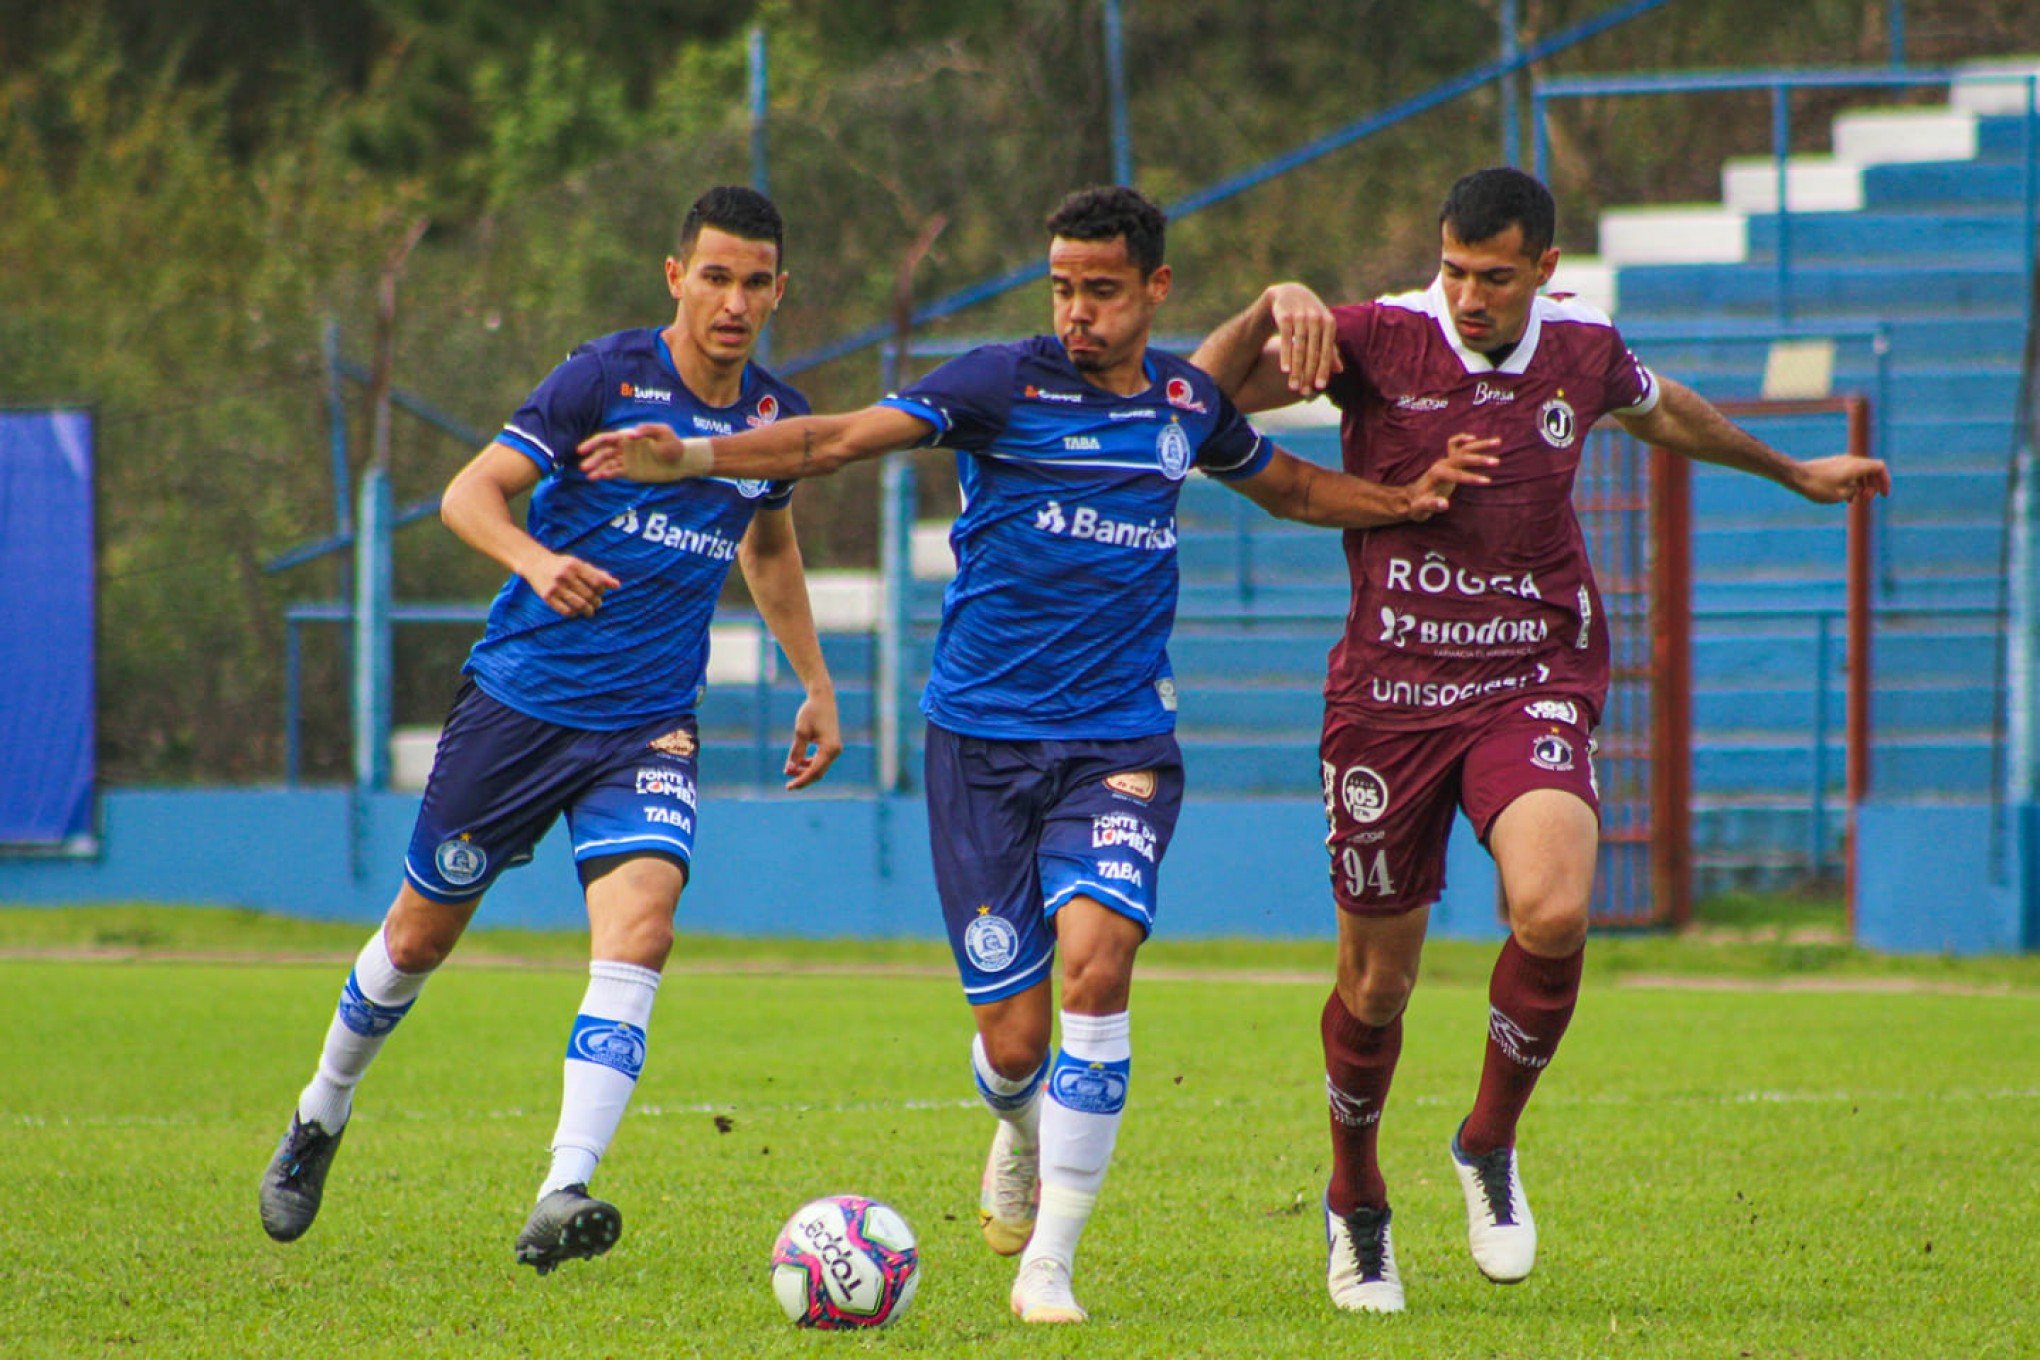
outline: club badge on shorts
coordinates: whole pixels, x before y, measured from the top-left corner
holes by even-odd
[[[1567,739],[1555,729],[1548,733],[1537,736],[1533,741],[1530,759],[1535,766],[1551,771],[1568,771],[1574,768],[1573,748]]]
[[[981,905],[976,916],[964,930],[964,951],[972,966],[983,973],[994,974],[1002,972],[1011,966],[1017,957],[1019,944],[1018,932],[1009,921],[991,914],[989,905]]]
[[[434,854],[434,865],[443,880],[453,887],[465,887],[477,882],[486,871],[488,860],[486,852],[465,834],[439,843]]]

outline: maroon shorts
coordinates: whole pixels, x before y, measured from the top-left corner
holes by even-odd
[[[1320,749],[1333,889],[1339,909],[1367,915],[1396,915],[1437,901],[1445,885],[1446,854],[1455,805],[1463,808],[1484,844],[1496,817],[1518,796],[1535,789],[1558,789],[1577,795],[1599,814],[1599,796],[1590,761],[1591,741],[1584,720],[1589,709],[1577,700],[1548,695],[1525,698],[1472,715],[1462,724],[1418,731],[1391,730],[1370,724],[1366,715],[1350,708],[1327,707]]]

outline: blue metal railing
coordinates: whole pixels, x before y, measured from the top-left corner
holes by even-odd
[[[2028,286],[2035,276],[2035,210],[2040,207],[2040,75],[2006,72],[1964,72],[1949,68],[1876,70],[1866,68],[1806,71],[1681,72],[1572,79],[1538,83],[1532,94],[1533,142],[1532,171],[1542,177],[1550,158],[1548,119],[1550,103],[1557,99],[1768,91],[1772,107],[1772,157],[1776,190],[1777,240],[1774,263],[1774,311],[1781,321],[1791,320],[1792,218],[1789,167],[1791,151],[1790,93],[1809,89],[1900,88],[1952,85],[1957,81],[2022,85],[2026,96],[2022,127],[2023,195],[2021,266]],[[1896,33],[1902,41],[1902,16]]]
[[[1520,47],[1508,58],[1491,61],[1378,112],[1368,115],[1165,205],[1165,212],[1175,220],[1232,198],[1388,128],[1460,98],[1672,2],[1668,0],[1628,0],[1610,10],[1534,44]],[[1047,276],[1045,261],[1037,259],[943,295],[912,310],[908,324],[916,327],[957,313]],[[778,372],[787,377],[890,341],[896,326],[888,321],[874,324],[779,365]]]
[[[778,771],[776,737],[771,728],[771,699],[782,676],[779,648],[761,617],[744,611],[718,612],[716,627],[747,627],[755,638],[756,655],[753,679],[749,762],[754,783],[762,788],[772,783]],[[286,786],[296,787],[302,778],[302,714],[303,628],[313,625],[350,625],[355,617],[351,605],[344,601],[305,602],[289,606],[285,614],[286,636],[284,716]],[[388,612],[391,625],[459,625],[474,628],[486,622],[490,606],[466,602],[393,604]]]

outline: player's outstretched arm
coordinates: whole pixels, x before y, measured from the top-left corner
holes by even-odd
[[[1211,375],[1237,408],[1248,413],[1282,406],[1321,393],[1342,366],[1337,347],[1337,319],[1313,291],[1298,282],[1271,285],[1251,306],[1212,332],[1191,356],[1191,361]]]
[[[829,475],[849,463],[918,444],[932,429],[927,421],[888,406],[876,405],[846,414],[798,417],[729,436],[683,438],[667,425],[652,423],[598,433],[579,445],[581,471],[592,480],[619,478],[642,482],[668,482],[703,476],[780,480]]]
[[[1491,480],[1483,471],[1499,462],[1491,453],[1500,441],[1461,434],[1450,438],[1447,453],[1413,483],[1391,487],[1323,468],[1277,449],[1268,466],[1251,478],[1227,483],[1277,517],[1325,527],[1365,529],[1405,521],[1422,521],[1448,509],[1454,488],[1461,485],[1485,485]]]
[[[1706,399],[1684,385],[1659,375],[1660,401],[1648,412],[1639,416],[1616,415],[1616,419],[1636,438],[1687,457],[1764,476],[1817,503],[1838,503],[1892,492],[1889,470],[1883,461],[1843,454],[1800,463],[1737,427]]]
[[[551,551],[529,535],[517,522],[510,509],[511,501],[535,487],[541,472],[528,456],[496,441],[483,449],[452,479],[441,498],[440,518],[462,541],[524,579],[534,592],[550,607],[564,616],[593,616],[606,593],[622,584],[615,576],[580,559]]]
[[[755,605],[804,686],[806,698],[796,716],[794,734],[784,767],[787,790],[803,788],[819,781],[843,749],[835,690],[818,639],[790,507],[759,510],[739,546],[738,561]]]

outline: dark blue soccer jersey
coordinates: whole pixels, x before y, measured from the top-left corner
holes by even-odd
[[[661,717],[685,717],[694,711],[707,667],[708,623],[737,548],[757,508],[787,505],[792,483],[705,478],[652,486],[623,480],[591,482],[578,470],[575,447],[597,431],[652,421],[671,425],[682,437],[727,434],[807,412],[805,398],[755,364],[746,367],[738,402],[712,408],[696,398],[681,381],[658,328],[623,331],[582,345],[547,377],[505,426],[497,440],[533,459],[545,475],[531,497],[526,529],[543,545],[605,569],[621,581],[591,618],[563,617],[543,602],[520,577],[512,576],[495,599],[486,630],[464,667],[488,696],[523,713],[565,726],[591,730],[621,730]]]
[[[1003,740],[1132,738],[1172,731],[1177,707],[1166,648],[1178,594],[1176,506],[1182,482],[1193,466],[1229,481],[1251,476],[1265,468],[1273,452],[1203,372],[1180,357],[1149,349],[1144,362],[1150,388],[1125,398],[1086,382],[1054,336],[1024,341],[982,347],[949,362],[884,403],[934,424],[929,443],[957,450],[964,507],[949,536],[959,568],[948,588],[923,712],[952,733]]]

